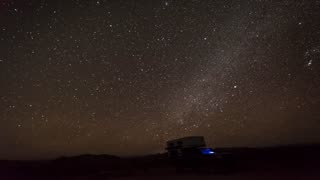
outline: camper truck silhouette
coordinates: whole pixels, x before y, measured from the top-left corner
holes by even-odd
[[[173,140],[167,141],[167,145],[166,149],[170,158],[187,158],[203,156],[210,156],[214,155],[214,151],[210,148],[206,147],[206,144],[203,136],[188,136],[190,137],[185,137]]]
[[[225,171],[223,172],[230,171],[233,167],[233,163],[230,158],[230,154],[223,153],[219,153],[215,152],[212,148],[207,147],[203,136],[188,136],[190,137],[185,137],[168,141],[167,141],[166,145],[166,149],[169,157],[171,161],[178,171],[182,171],[189,170],[193,171],[200,170],[204,170],[212,172],[219,172]]]

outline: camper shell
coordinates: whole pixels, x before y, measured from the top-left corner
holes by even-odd
[[[206,145],[205,141],[203,136],[188,136],[190,137],[185,137],[173,140],[167,141],[167,150],[173,149],[188,148],[205,147]]]
[[[212,149],[206,147],[206,144],[203,136],[188,136],[190,137],[185,137],[168,141],[167,140],[167,145],[166,149],[170,158],[177,158],[196,157],[206,155],[213,155],[214,153]]]

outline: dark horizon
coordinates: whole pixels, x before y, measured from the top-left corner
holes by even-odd
[[[2,0],[0,4],[0,105],[0,159],[27,159],[31,157],[49,157],[62,155],[89,154],[110,154],[115,155],[138,154],[150,154],[162,151],[167,140],[185,136],[203,135],[209,147],[233,147],[270,146],[292,144],[320,144],[320,32],[320,2],[304,0],[298,2],[284,1],[260,1],[256,0],[224,2],[216,1],[151,1],[144,0],[122,1],[111,1],[103,0],[82,2],[78,0],[63,1],[21,0]]]
[[[78,153],[64,154],[57,154],[49,156],[43,156],[25,157],[11,158],[7,156],[6,158],[0,158],[0,161],[47,161],[56,160],[62,158],[68,158],[86,156],[111,156],[119,158],[131,158],[138,157],[136,158],[142,157],[140,158],[157,155],[165,154],[168,152],[164,149],[157,151],[138,154],[116,154],[98,153],[82,152]],[[215,150],[221,151],[224,152],[243,150],[245,153],[249,150],[265,150],[280,149],[293,150],[297,148],[308,148],[312,150],[319,148],[320,148],[320,143],[306,143],[304,144],[281,144],[277,145],[261,146],[240,146],[218,147],[213,147],[214,151]],[[212,147],[212,146],[209,145],[208,147]]]

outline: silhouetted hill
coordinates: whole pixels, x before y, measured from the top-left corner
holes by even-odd
[[[57,160],[53,160],[57,163],[71,163],[69,162],[78,163],[84,163],[82,162],[89,163],[103,162],[110,161],[119,160],[120,158],[120,157],[112,155],[108,155],[104,154],[100,155],[84,154],[84,155],[73,156],[67,157],[64,156],[56,159]]]

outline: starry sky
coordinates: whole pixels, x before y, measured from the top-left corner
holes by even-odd
[[[320,0],[283,1],[265,0],[206,1],[194,0],[160,1],[138,0],[101,0],[95,1],[67,0],[0,0],[0,159],[21,159],[44,158],[87,153],[97,154],[136,155],[155,153],[163,151],[166,140],[190,135],[204,135],[209,147],[267,146],[289,144],[320,143]]]

